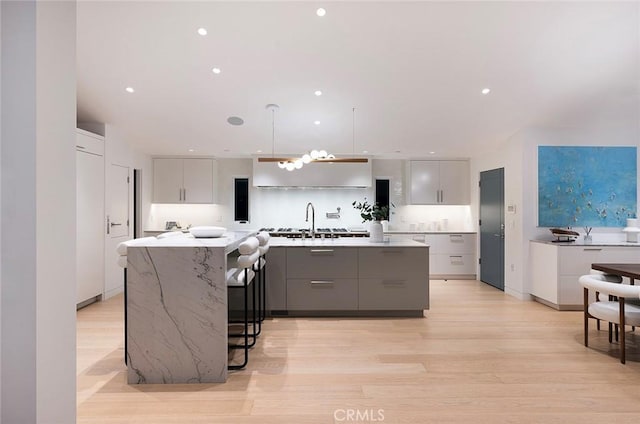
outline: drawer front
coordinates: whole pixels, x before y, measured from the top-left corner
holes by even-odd
[[[418,278],[400,279],[372,279],[359,279],[359,310],[421,310],[428,309],[429,288],[428,278],[416,279]]]
[[[287,310],[358,310],[358,279],[287,279]]]
[[[431,261],[432,267],[429,274],[436,275],[469,275],[476,274],[476,264],[475,255],[465,254],[456,255],[441,254],[431,255]]]
[[[426,241],[432,248],[432,253],[439,254],[474,254],[475,250],[476,238],[475,234],[427,234]]]
[[[360,248],[359,253],[359,274],[360,278],[393,278],[423,277],[428,276],[429,253],[429,249],[425,248],[379,248]]]
[[[594,247],[580,246],[567,247],[559,247],[559,254],[558,263],[559,275],[584,275],[590,273],[592,263],[603,262],[602,260],[604,248],[595,246]]]
[[[557,304],[562,305],[583,305],[583,289],[579,282],[580,275],[576,275],[572,276],[561,276],[558,281],[559,285],[558,290],[558,299]]]
[[[331,279],[332,278],[358,278],[357,261],[358,255],[357,248],[325,247],[310,248],[302,247],[297,248],[287,248],[287,278]]]

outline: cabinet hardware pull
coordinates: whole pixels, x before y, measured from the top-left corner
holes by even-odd
[[[601,248],[584,248],[583,251],[600,251],[603,249]]]
[[[402,250],[398,249],[395,249],[391,250],[382,250],[382,253],[385,254],[400,254],[405,253]]]
[[[120,226],[123,224],[121,223],[117,223],[111,222],[110,225],[111,227],[116,226]]]
[[[404,285],[405,281],[406,280],[383,280],[382,283],[384,285]]]
[[[440,190],[440,203],[444,203],[444,199],[443,190]]]
[[[76,146],[77,148],[82,149],[86,149],[86,147],[85,146],[77,145]]]
[[[186,201],[186,189],[187,188],[183,189],[183,201]]]
[[[309,251],[313,254],[314,253],[332,253],[335,251],[332,249],[312,249]]]
[[[334,283],[334,281],[324,280],[313,280],[309,282],[313,285],[333,285]]]
[[[463,256],[459,255],[450,255],[450,258],[458,258],[462,259]]]

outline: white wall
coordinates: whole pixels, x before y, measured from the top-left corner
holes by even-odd
[[[538,177],[537,150],[539,145],[590,146],[637,146],[640,134],[640,130],[633,126],[618,127],[548,128],[531,128],[520,131],[496,149],[472,158],[471,173],[476,182],[472,187],[472,212],[476,223],[479,207],[479,193],[477,182],[481,171],[502,167],[505,169],[505,204],[515,204],[517,213],[505,215],[505,292],[521,299],[529,298],[529,239],[552,239],[548,228],[538,228],[537,223],[537,200],[538,190],[537,183]],[[624,236],[618,228],[595,228],[592,234],[595,242],[599,239],[624,239]],[[584,232],[583,228],[575,228],[579,232]]]
[[[55,3],[43,2],[2,2],[2,127],[1,147],[2,243],[1,270],[2,362],[1,367],[2,423],[75,423],[75,397],[75,237],[71,236],[75,230],[75,125],[76,113],[75,72],[75,1]]]

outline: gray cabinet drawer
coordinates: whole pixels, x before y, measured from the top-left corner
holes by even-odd
[[[298,247],[294,248],[287,248],[287,278],[294,278],[324,279],[339,278],[358,278],[357,262],[358,254],[357,248],[325,247],[310,248],[304,247]]]
[[[359,278],[391,278],[422,277],[427,278],[429,271],[429,258],[428,249],[422,248],[361,248],[359,254]]]
[[[358,310],[358,279],[287,279],[287,310],[311,310]]]
[[[429,296],[428,283],[428,279],[426,276],[422,278],[394,279],[359,279],[359,310],[420,310],[429,309],[428,300]]]

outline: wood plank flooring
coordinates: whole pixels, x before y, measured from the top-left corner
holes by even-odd
[[[431,281],[431,308],[423,318],[377,319],[278,318],[266,321],[257,345],[251,352],[248,368],[231,374],[226,384],[188,385],[127,385],[123,353],[122,296],[78,310],[77,364],[78,400],[78,423],[114,424],[261,423],[265,424],[380,423],[511,423],[640,423],[640,330],[628,334],[627,365],[618,363],[618,344],[608,344],[606,331],[597,332],[591,322],[590,348],[583,347],[582,312],[559,312],[537,303],[519,301],[478,281],[438,281]]]

